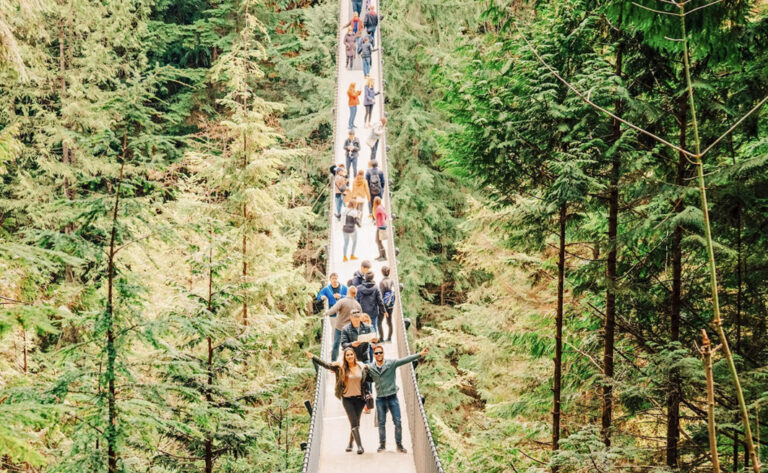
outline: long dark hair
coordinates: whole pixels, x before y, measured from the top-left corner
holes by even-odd
[[[357,361],[358,362],[356,353],[353,348],[349,347],[344,349],[341,362],[339,362],[339,374],[337,382],[342,382],[346,383],[347,378],[349,373],[350,367],[346,359],[347,352],[352,352],[354,356],[354,360],[353,365],[357,365]]]

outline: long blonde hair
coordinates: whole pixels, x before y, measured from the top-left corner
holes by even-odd
[[[382,205],[382,200],[380,196],[376,196],[373,201],[372,206],[372,210],[371,214],[375,217],[376,213],[378,206]]]
[[[356,84],[355,82],[351,82],[347,92],[350,93],[352,93],[356,92]]]

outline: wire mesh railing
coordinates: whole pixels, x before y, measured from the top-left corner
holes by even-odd
[[[443,473],[443,469],[427,418],[413,365],[409,364],[401,369],[407,370],[402,375],[403,383],[402,388],[408,416],[416,469],[418,473]],[[406,328],[400,288],[399,275],[396,251],[394,240],[395,232],[394,223],[391,218],[387,230],[388,238],[387,247],[396,297],[393,323],[395,324],[398,347],[398,356],[403,357],[411,354]],[[380,92],[380,118],[385,117],[385,83],[383,73],[383,67],[384,45],[381,33],[382,29],[381,25],[375,30],[378,37],[376,43],[379,49],[378,64],[375,73]],[[392,180],[389,168],[386,132],[380,142],[382,168],[387,178],[388,185],[384,189],[385,203],[392,212],[391,188]],[[383,1],[379,5],[379,15],[383,17]]]
[[[302,468],[302,473],[317,472],[319,463],[321,450],[320,446],[323,429],[322,415],[324,411],[325,404],[326,378],[319,370],[316,376],[315,388],[307,443]],[[321,316],[321,357],[328,353],[329,345],[332,334],[330,323],[325,316]],[[338,111],[338,90],[341,64],[337,46],[336,74],[334,94],[333,123],[335,124]],[[334,211],[334,180],[332,175],[329,180],[330,192],[328,219],[329,233],[332,228]],[[329,280],[331,263],[334,259],[335,249],[331,239],[329,238],[326,254],[326,276]],[[337,149],[337,141],[334,135],[332,161],[335,162]],[[341,13],[341,5],[344,0],[340,0],[338,11],[338,24],[340,25],[342,20]],[[329,308],[327,299],[323,305],[323,313]]]

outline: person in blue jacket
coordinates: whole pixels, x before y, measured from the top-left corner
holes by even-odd
[[[335,272],[330,275],[330,283],[321,289],[318,294],[317,299],[318,301],[327,300],[329,308],[333,306],[336,302],[347,294],[347,287],[344,285],[339,283],[338,276]]]

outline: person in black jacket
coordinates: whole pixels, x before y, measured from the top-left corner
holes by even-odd
[[[379,18],[375,11],[374,7],[370,6],[368,11],[365,16],[363,23],[371,42],[371,46],[375,48],[375,31],[379,21]]]
[[[360,304],[364,313],[369,314],[374,330],[378,334],[376,330],[378,318],[388,316],[381,292],[376,285],[374,281],[374,271],[368,271],[365,275],[365,282],[357,288],[357,300]]]
[[[363,260],[361,263],[361,269],[355,272],[352,279],[347,283],[348,287],[353,286],[357,287],[362,285],[364,282],[364,278],[365,274],[371,271],[371,262],[368,260]]]
[[[341,330],[341,344],[344,349],[351,348],[355,351],[358,360],[362,362],[367,362],[370,360],[369,355],[369,343],[358,341],[359,335],[374,333],[374,328],[370,325],[364,324],[361,320],[362,312],[356,310],[352,310],[350,322]],[[378,342],[378,338],[374,338],[372,342]]]

